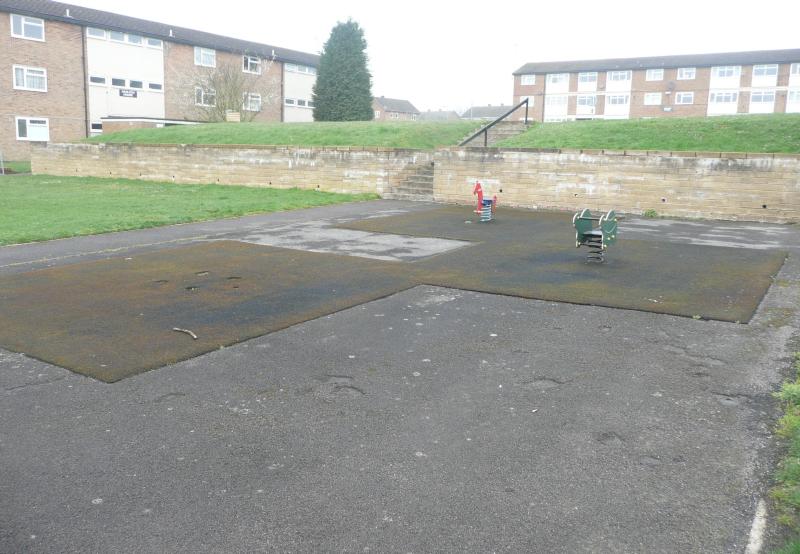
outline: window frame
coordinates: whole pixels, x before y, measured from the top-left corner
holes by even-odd
[[[739,99],[739,91],[711,91],[709,95],[709,104],[731,104],[738,103]],[[730,96],[732,100],[726,101],[720,101],[716,99],[720,96],[726,97]]]
[[[662,92],[645,92],[643,99],[643,106],[662,106]],[[648,97],[652,98],[657,96],[657,102],[648,102]]]
[[[694,105],[694,91],[680,91],[675,93],[675,98],[674,105]],[[687,97],[691,100],[689,102],[683,101],[679,101],[682,99]]]
[[[216,51],[217,50],[198,46],[194,46],[194,65],[204,67],[216,68]],[[211,64],[203,63],[203,55],[208,55],[210,52],[213,58]]]
[[[50,140],[49,118],[45,117],[19,116],[15,116],[15,132],[16,140],[20,141],[37,142],[49,142]],[[44,127],[47,129],[47,138],[43,140],[35,139],[30,139],[28,130],[31,125],[31,121],[45,121]],[[28,136],[24,137],[20,137],[19,132],[19,120],[26,120],[26,133]]]
[[[598,72],[594,71],[595,72],[578,72],[578,83],[598,83]],[[593,76],[593,79],[585,79],[589,76]]]
[[[607,71],[607,81],[619,82],[630,81],[632,80],[632,70],[614,70],[612,71]],[[624,79],[617,78],[615,77],[621,75],[625,75]]]
[[[579,106],[596,108],[597,102],[597,94],[577,94],[576,97],[576,107]],[[591,103],[586,103],[585,100],[588,99],[592,99]]]
[[[697,67],[680,67],[677,69],[676,80],[696,80],[696,73]],[[691,74],[691,76],[686,76],[687,72]]]
[[[741,71],[742,67],[735,65],[727,65],[723,66],[712,66],[711,77],[715,79],[733,79],[741,76]],[[725,74],[721,76],[721,70],[725,70]],[[728,70],[731,70],[731,74],[728,76]]]
[[[216,107],[216,91],[213,89],[205,89],[199,86],[195,86],[195,106],[210,108]],[[206,103],[206,96],[213,96],[213,104]],[[202,102],[198,102],[198,91],[202,92],[200,97],[201,101]]]
[[[48,93],[48,83],[47,68],[18,65],[12,65],[12,80],[13,88],[17,90]],[[40,71],[43,73],[44,85],[44,89],[34,88],[27,86],[27,76],[29,70]],[[18,86],[17,81],[17,69],[23,69],[23,86]]]
[[[262,61],[260,57],[246,54],[243,54],[243,66],[242,71],[249,74],[260,75],[262,74]],[[248,68],[251,66],[252,60],[256,60],[255,64],[258,70],[254,71]]]
[[[532,86],[536,84],[536,74],[521,74],[520,77],[520,86]]]
[[[789,74],[790,76],[795,75],[796,75],[800,76],[800,62],[798,62],[790,64],[790,69]]]
[[[17,38],[42,42],[46,42],[45,22],[44,19],[35,17],[12,13],[10,13],[10,31],[12,37]],[[41,38],[26,36],[25,34],[26,20],[37,21],[39,22],[41,29]],[[20,28],[21,34],[14,33],[14,18],[16,17],[20,18]],[[35,25],[32,22],[31,25]]]
[[[88,78],[89,85],[106,86],[107,86],[108,82],[108,81],[107,77],[103,76],[95,75],[89,75],[89,80]],[[93,79],[102,79],[102,81],[93,81]]]
[[[108,40],[108,32],[104,29],[94,27],[86,26],[86,37],[93,38],[103,40]],[[93,30],[97,32],[102,33],[102,35],[91,34]]]
[[[546,85],[556,85],[561,84],[564,82],[569,83],[570,74],[567,72],[562,72],[558,73],[548,73],[546,79]]]
[[[258,113],[262,112],[262,99],[261,94],[257,93],[251,93],[249,92],[244,94],[243,111]],[[254,98],[258,98],[258,109],[252,109],[252,101]]]
[[[652,68],[646,70],[645,80],[653,82],[662,81],[664,80],[664,68]],[[656,71],[659,76],[657,78],[653,76]]]
[[[751,90],[750,95],[750,102],[755,103],[774,104],[776,99],[776,91],[773,89],[758,89],[756,90]],[[756,96],[759,95],[763,98],[764,95],[771,95],[771,100],[754,100],[754,96]]]
[[[753,74],[752,72],[753,77],[769,77],[773,76],[777,77],[779,70],[779,64],[754,64],[753,67]],[[774,68],[774,73],[768,73],[766,72],[758,74],[757,72],[759,68],[764,69]]]
[[[126,41],[126,35],[124,32],[120,31],[109,30],[108,36],[110,41],[121,43],[125,43]],[[121,35],[121,38],[114,38],[113,34],[117,34]]]
[[[630,105],[630,94],[607,94],[605,101],[606,105],[621,106]],[[623,98],[626,100],[623,102],[619,102],[613,100],[619,98]]]

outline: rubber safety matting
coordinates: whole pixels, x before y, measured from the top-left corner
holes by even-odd
[[[605,264],[586,263],[584,250],[575,249],[570,215],[500,209],[494,222],[481,224],[467,207],[450,207],[410,214],[352,222],[344,227],[366,231],[468,240],[474,245],[411,263],[378,261],[365,258],[282,249],[227,240],[0,277],[0,345],[107,382],[111,382],[261,335],[422,284],[428,284],[521,297],[631,309],[743,323],[749,321],[786,256],[782,252],[624,240],[612,246]]]
[[[252,245],[233,241],[222,241],[121,258],[64,266],[0,278],[0,342],[2,346],[110,383],[147,370],[185,359],[402,290],[415,284],[409,275],[397,270],[397,263]],[[174,328],[191,331],[198,339]]]

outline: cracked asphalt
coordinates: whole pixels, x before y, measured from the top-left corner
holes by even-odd
[[[109,385],[18,354],[0,351],[0,552],[328,552],[744,552],[757,502],[765,496],[778,447],[772,432],[778,408],[771,394],[788,374],[798,328],[797,304],[800,276],[795,226],[630,219],[622,221],[619,232],[640,240],[719,241],[722,246],[787,249],[791,254],[750,324],[742,325],[615,309],[564,304],[422,286]],[[326,227],[347,219],[430,208],[434,205],[379,201],[293,212],[0,248],[0,275],[219,239],[349,253]],[[354,236],[351,255],[385,256],[398,246],[388,237],[376,237],[369,249]],[[423,242],[401,250],[420,258],[456,245]],[[778,533],[771,526],[768,544]]]

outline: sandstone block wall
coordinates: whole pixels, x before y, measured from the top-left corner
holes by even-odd
[[[660,215],[680,217],[775,222],[800,221],[800,155],[723,153],[578,150],[544,151],[461,148],[437,150],[435,158],[434,196],[437,201],[456,203],[471,203],[475,200],[471,193],[476,180],[480,181],[485,192],[498,195],[500,204],[532,208],[575,210],[586,208],[603,211],[613,208],[619,212],[640,213],[651,208]]]

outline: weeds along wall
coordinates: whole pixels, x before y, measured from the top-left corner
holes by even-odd
[[[189,145],[51,144],[32,148],[32,172],[42,174],[127,178],[182,183],[211,183],[315,189],[337,192],[388,194],[423,167],[434,163],[433,196],[439,202],[471,204],[474,181],[480,181],[486,194],[498,196],[500,205],[545,209],[576,210],[584,208],[642,214],[650,209],[663,216],[784,223],[800,221],[800,155],[731,153],[576,150],[515,150],[488,148],[449,148],[430,151],[379,148],[261,147]]]

